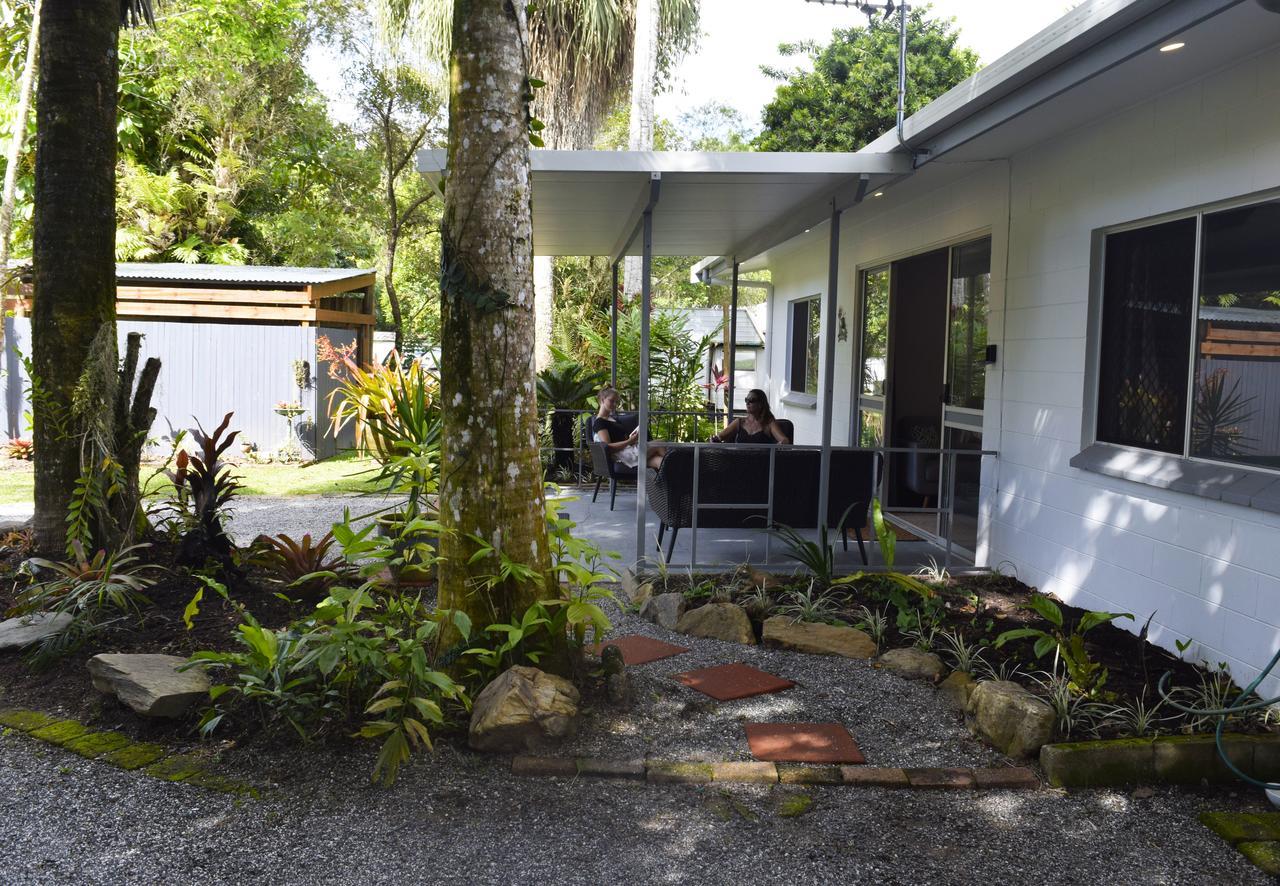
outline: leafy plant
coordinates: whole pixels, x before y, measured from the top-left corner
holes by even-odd
[[[1159,715],[1165,704],[1165,699],[1158,700],[1153,704],[1148,703],[1145,685],[1139,697],[1126,700],[1121,704],[1104,709],[1105,722],[1119,730],[1124,735],[1139,738],[1159,734],[1162,730],[1162,725],[1172,718]]]
[[[1091,695],[1101,690],[1105,684],[1108,676],[1107,669],[1090,659],[1084,643],[1085,634],[1097,626],[1122,618],[1134,619],[1132,614],[1091,611],[1085,613],[1069,633],[1065,630],[1063,611],[1045,595],[1032,594],[1028,606],[1053,626],[1052,632],[1034,628],[1021,628],[1003,632],[996,640],[997,649],[1013,639],[1035,638],[1034,651],[1037,658],[1042,658],[1052,651],[1066,668],[1073,687],[1079,693]]]
[[[200,562],[210,556],[227,557],[234,547],[224,528],[228,506],[240,485],[231,472],[231,468],[221,461],[222,454],[235,442],[238,431],[223,437],[234,413],[229,411],[211,434],[206,434],[199,422],[192,435],[200,454],[188,455],[184,450],[178,454],[175,468],[170,477],[176,489],[188,488],[189,496],[178,493],[180,503],[190,511],[190,528],[183,540],[183,556],[189,562]]]
[[[970,643],[961,630],[941,631],[939,635],[944,654],[948,660],[953,670],[974,675],[978,666],[984,659],[983,650],[979,645]]]
[[[1078,693],[1068,677],[1056,671],[1042,673],[1031,678],[1043,689],[1045,699],[1054,710],[1056,730],[1062,738],[1079,737],[1082,733],[1096,737],[1108,714],[1108,708]]]
[[[944,566],[940,565],[934,557],[930,556],[927,565],[919,566],[914,575],[931,584],[938,585],[945,584],[950,581],[951,576],[948,569]]]
[[[866,632],[875,643],[878,650],[882,648],[887,635],[889,621],[886,609],[874,610],[864,604],[858,611],[858,620],[854,626]]]
[[[331,530],[313,544],[311,534],[305,534],[299,542],[284,533],[276,536],[259,535],[254,541],[254,561],[274,574],[276,578],[290,588],[309,598],[321,596],[332,586],[341,580],[349,568],[344,558],[334,550],[335,539]]]
[[[591,371],[576,362],[568,361],[558,361],[538,373],[536,387],[540,407],[570,410],[583,408],[608,377],[604,371]]]
[[[1011,681],[1022,673],[1022,665],[1009,658],[994,664],[983,660],[976,662],[975,667],[982,679],[994,681]]]
[[[904,630],[901,626],[903,613],[900,609],[899,614],[900,625],[903,635],[911,639],[915,647],[924,652],[930,652],[935,646],[940,629],[938,621],[926,618],[919,610],[915,610],[909,624]]]
[[[887,569],[892,570],[896,559],[896,546],[897,536],[884,516],[880,500],[876,497],[872,499],[871,511],[873,528],[876,535],[878,544]]]
[[[797,530],[782,524],[776,524],[771,530],[783,543],[787,555],[801,564],[819,585],[825,587],[831,584],[834,573],[834,547],[828,540],[828,532],[825,525],[818,528],[818,541],[812,541],[806,538]]]
[[[25,438],[13,438],[5,443],[4,448],[6,455],[11,459],[28,461],[33,460],[34,454],[34,445],[32,440]]]
[[[775,605],[769,591],[762,585],[756,585],[754,589],[742,596],[738,602],[748,614],[760,620],[767,619],[774,609]]]
[[[155,583],[155,579],[144,573],[157,567],[140,564],[133,552],[147,547],[143,545],[130,546],[115,552],[98,551],[90,558],[76,540],[72,545],[74,558],[70,561],[55,561],[36,557],[28,561],[31,567],[51,571],[56,577],[35,582],[18,593],[8,616],[21,616],[42,612],[71,615],[72,621],[66,629],[42,642],[34,654],[37,664],[43,665],[79,647],[87,638],[110,622],[113,616],[136,615],[151,602],[144,592]]]
[[[812,579],[805,591],[795,591],[790,594],[788,603],[778,607],[779,614],[790,616],[794,622],[824,623],[833,620],[839,613],[839,606],[829,592],[815,593],[816,579]]]

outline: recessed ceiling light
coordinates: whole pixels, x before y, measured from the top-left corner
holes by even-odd
[[[884,192],[882,191],[878,191],[873,194],[873,197],[882,197]]]
[[[1185,46],[1185,42],[1172,42],[1159,47],[1159,52],[1166,53],[1173,52],[1182,48]]]

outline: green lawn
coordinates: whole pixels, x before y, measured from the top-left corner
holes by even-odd
[[[340,456],[305,466],[282,464],[238,464],[231,469],[239,476],[242,487],[239,494],[279,496],[342,493],[354,493],[375,491],[371,481],[377,464],[371,460],[349,456]],[[30,465],[0,470],[0,505],[31,503],[33,499],[33,473]],[[156,467],[143,464],[142,476],[144,480],[153,474]]]

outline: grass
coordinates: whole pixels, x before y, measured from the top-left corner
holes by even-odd
[[[293,464],[255,464],[249,463],[234,465],[232,469],[241,480],[241,495],[288,496],[340,493],[359,493],[377,491],[372,482],[376,465],[371,459],[342,455],[304,466]],[[33,504],[33,471],[30,465],[13,466],[0,471],[0,505]],[[144,481],[154,472],[155,468],[144,464],[142,474]],[[153,486],[159,486],[158,481],[153,481]]]

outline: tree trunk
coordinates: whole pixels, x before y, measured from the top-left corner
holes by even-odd
[[[7,158],[2,200],[0,204],[0,271],[7,271],[10,256],[13,214],[16,195],[17,168],[25,141],[31,94],[36,68],[42,0],[35,0],[25,62],[19,90],[19,96]]]
[[[79,439],[60,430],[58,418],[68,416],[73,392],[84,368],[93,337],[104,327],[111,328],[111,348],[114,353],[115,295],[115,193],[117,57],[120,0],[44,0],[39,38],[36,174],[35,179],[33,361],[43,394],[33,406],[35,455],[35,532],[38,549],[51,552],[63,548],[67,507],[79,470]]]
[[[550,560],[539,454],[535,393],[531,207],[525,5],[517,0],[455,0],[449,113],[448,170],[442,233],[442,393],[441,520],[446,530],[441,540],[440,606],[466,611],[477,628],[518,618],[531,603],[556,592],[533,581],[489,580],[503,565],[495,555],[469,562],[478,548],[474,535],[496,548],[506,560],[526,566],[544,581],[550,581]]]
[[[398,237],[393,231],[388,235],[384,253],[384,285],[392,315],[395,336],[394,341],[394,348],[398,355],[403,353],[403,322],[402,311],[394,281],[395,262],[398,245]]]
[[[659,14],[659,0],[637,0],[629,127],[629,151],[652,151],[654,144],[655,114],[654,101],[656,84]],[[623,297],[629,300],[641,292],[642,260],[640,256],[629,256],[624,260],[623,277]]]

